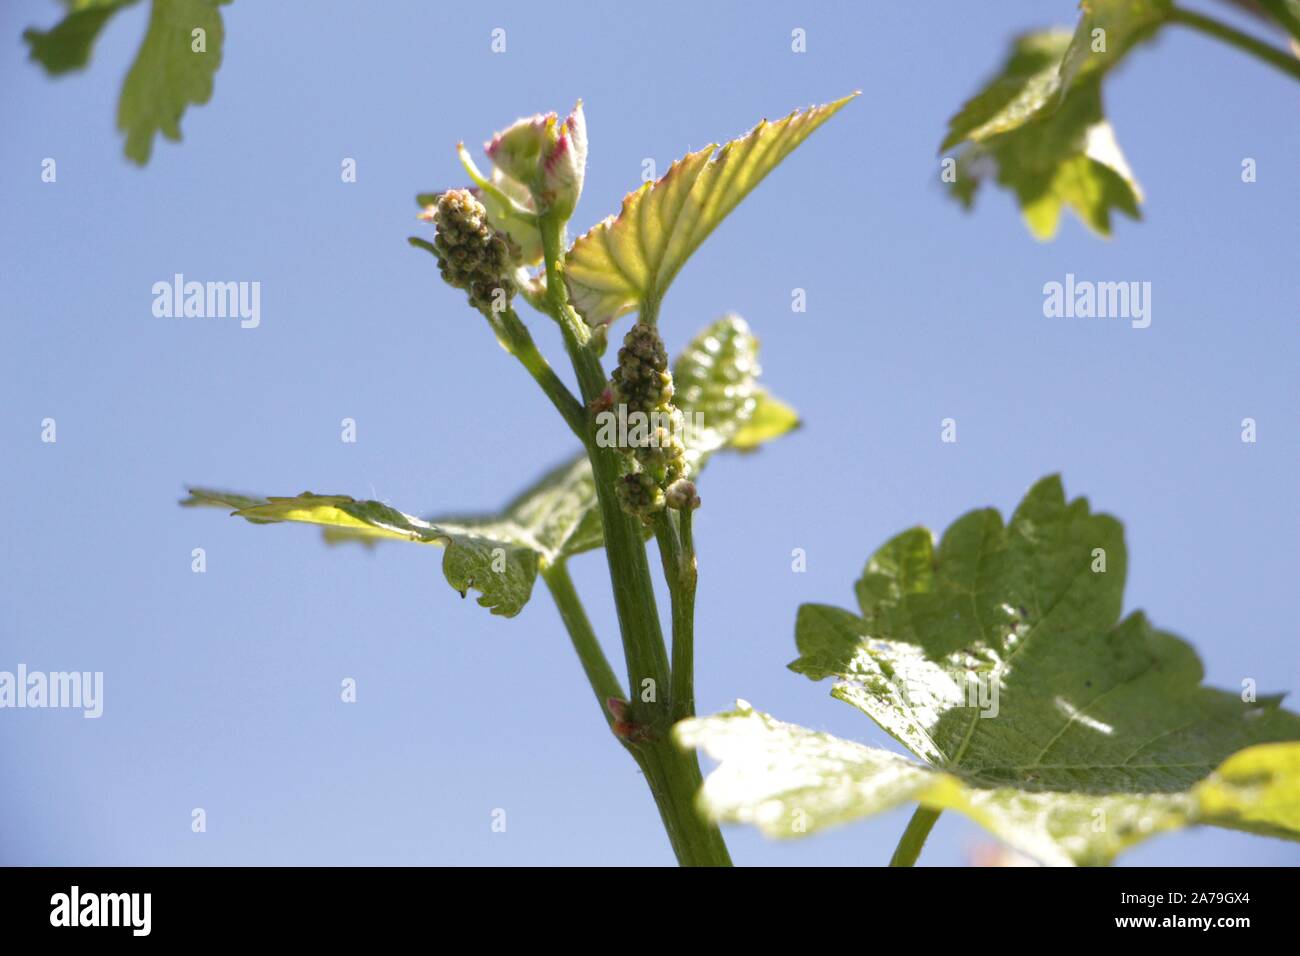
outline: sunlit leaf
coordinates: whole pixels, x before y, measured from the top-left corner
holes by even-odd
[[[377,501],[360,501],[347,496],[326,496],[304,493],[295,497],[258,497],[194,488],[184,505],[227,505],[237,508],[233,513],[254,523],[297,522],[319,525],[335,534],[371,539],[392,539],[444,546],[443,571],[450,585],[463,595],[470,589],[480,592],[478,603],[507,618],[518,613],[530,597],[538,569],[538,553],[506,537],[494,537],[484,531],[450,522],[436,525],[398,511]]]
[[[675,401],[687,420],[687,458],[693,470],[697,472],[709,455],[728,444],[756,410],[759,387],[758,341],[740,316],[729,315],[712,324],[689,343],[673,366]]]
[[[1292,743],[1259,744],[1239,752],[1224,762],[1216,772],[1197,786],[1196,794],[1200,816],[1218,825],[1291,839],[1300,839],[1300,744]]]
[[[440,525],[448,523],[467,532],[510,541],[519,546],[531,548],[547,563],[553,563],[567,556],[603,546],[603,532],[597,508],[596,493],[590,466],[585,454],[580,454],[550,470],[498,513],[468,516],[442,516],[429,519]]]
[[[180,501],[182,507],[200,507],[204,506],[221,508],[236,511],[267,503],[267,499],[263,497],[244,493],[200,487],[187,488],[189,497]]]
[[[1182,792],[1080,794],[1075,792],[1028,791],[1010,787],[979,787],[956,774],[912,761],[895,753],[782,722],[738,700],[736,710],[680,723],[673,732],[680,745],[701,749],[720,764],[705,780],[699,799],[701,811],[716,821],[751,824],[773,838],[796,838],[912,802],[964,814],[1023,853],[1048,864],[1106,863],[1124,850],[1156,834],[1195,825],[1212,825],[1300,841],[1300,745],[1292,743],[1258,745],[1233,754],[1203,781]]]
[[[1023,852],[1049,863],[1098,863],[1153,832],[1197,822],[1222,823],[1227,812],[1200,806],[1197,786],[1209,778],[1224,801],[1248,771],[1211,775],[1231,754],[1255,744],[1300,740],[1300,717],[1280,708],[1280,697],[1255,698],[1201,686],[1203,670],[1192,648],[1179,638],[1153,628],[1139,611],[1120,620],[1127,560],[1122,530],[1116,519],[1092,513],[1084,499],[1067,502],[1057,477],[1035,484],[1007,524],[993,508],[972,512],[953,523],[937,546],[924,528],[903,532],[873,554],[856,586],[857,612],[812,603],[801,607],[795,629],[800,656],[790,667],[812,679],[835,678],[832,695],[860,709],[939,775],[902,774],[918,789],[908,798],[967,814]],[[830,823],[854,814],[853,786],[834,776],[826,783],[846,802],[826,818]],[[874,755],[854,763],[854,773],[870,774],[881,759]],[[795,766],[781,770],[815,786],[815,772]],[[1240,813],[1232,825],[1266,832]],[[762,790],[769,798],[790,788],[779,781]],[[800,758],[819,759],[816,739]],[[1267,785],[1279,796],[1289,791],[1279,783]],[[868,800],[861,813],[882,808]],[[880,772],[903,773],[892,763]]]
[[[728,447],[741,452],[749,452],[772,440],[798,428],[801,423],[798,413],[783,401],[772,396],[764,389],[760,387],[755,390],[756,407],[748,420],[743,423],[733,436]]]
[[[590,326],[607,323],[621,315],[659,301],[683,264],[713,230],[761,180],[814,131],[853,98],[856,93],[831,103],[795,112],[775,123],[761,122],[746,135],[723,146],[709,145],[676,161],[662,178],[627,195],[619,215],[609,217],[575,241],[566,259],[565,277],[573,303]]]
[[[419,520],[375,502],[357,501],[350,498],[308,495],[285,499],[193,487],[182,505],[222,507],[256,523],[291,520],[321,525],[327,543],[358,542],[369,546],[386,539],[443,543],[451,540],[444,568],[454,587],[463,591],[471,577],[477,588],[494,579],[483,576],[460,552],[471,545],[468,554],[479,556],[493,548],[507,548],[518,568],[526,573],[491,598],[498,607],[517,610],[527,598],[536,569],[603,545],[603,534],[591,470],[585,454],[579,454],[546,473],[499,512],[476,515],[439,515]],[[758,342],[743,319],[729,315],[710,325],[688,345],[674,365],[678,402],[684,413],[704,426],[686,431],[688,457],[697,473],[713,452],[730,447],[748,451],[785,433],[797,423],[796,413],[758,387]],[[526,589],[514,587],[528,578]]]

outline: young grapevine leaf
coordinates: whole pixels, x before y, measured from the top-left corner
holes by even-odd
[[[1047,862],[1101,862],[1150,833],[1195,822],[1223,823],[1224,817],[1201,806],[1203,780],[1240,781],[1227,757],[1255,744],[1300,740],[1300,717],[1280,708],[1280,697],[1260,698],[1203,687],[1201,664],[1189,644],[1150,625],[1140,611],[1120,620],[1126,564],[1122,527],[1114,518],[1091,513],[1085,499],[1067,502],[1058,477],[1035,484],[1007,524],[993,508],[970,512],[951,526],[937,546],[924,528],[903,532],[874,553],[856,585],[857,613],[814,603],[801,607],[795,629],[800,656],[790,667],[813,679],[836,678],[832,695],[859,708],[930,767],[925,777],[903,774],[918,787],[911,799],[964,812],[1019,849]],[[1268,832],[1278,814],[1270,814],[1265,827],[1242,815],[1231,825]],[[862,759],[862,774],[880,760],[874,756]]]
[[[601,547],[603,543],[603,531],[597,507],[596,492],[589,461],[583,452],[547,472],[513,500],[499,513],[437,517],[428,519],[434,523],[451,522],[476,534],[508,540],[536,551],[543,564],[552,564],[570,555]]]
[[[529,600],[538,569],[538,552],[506,537],[495,537],[452,523],[436,524],[402,513],[380,502],[357,500],[347,496],[322,496],[307,492],[295,497],[262,498],[194,488],[185,505],[213,504],[237,507],[233,514],[255,523],[298,522],[319,525],[336,534],[364,539],[392,539],[444,546],[443,571],[448,583],[464,597],[470,588],[480,592],[479,605],[491,608],[492,613],[512,618]]]
[[[688,428],[686,454],[693,471],[698,471],[709,455],[731,443],[739,431],[752,420],[759,403],[758,340],[740,316],[728,315],[712,324],[690,342],[673,366],[675,401],[686,417]]]
[[[744,136],[721,147],[711,144],[676,161],[662,178],[626,195],[619,216],[610,216],[575,241],[566,258],[565,278],[572,302],[589,325],[596,326],[660,300],[682,265],[710,233],[775,167],[824,122],[855,97],[855,93],[831,103],[794,112],[774,124],[764,120]]]
[[[479,602],[508,617],[518,612],[529,597],[537,569],[604,544],[591,468],[583,453],[545,474],[498,513],[479,515],[443,515],[422,519],[406,515],[379,503],[338,496],[301,495],[296,498],[272,498],[194,487],[181,505],[224,507],[254,523],[297,521],[322,525],[327,542],[357,541],[368,545],[387,538],[445,545],[444,572],[452,586],[463,593],[469,586],[484,593]],[[713,452],[729,446],[750,450],[798,426],[797,413],[756,386],[758,341],[742,318],[729,315],[710,325],[690,343],[674,365],[674,378],[683,384],[676,397],[683,412],[705,426],[686,431],[687,454],[697,472]],[[499,568],[505,555],[506,572],[491,569],[494,554]]]

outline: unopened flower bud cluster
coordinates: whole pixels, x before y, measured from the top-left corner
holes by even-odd
[[[647,438],[628,449],[631,469],[620,481],[618,491],[624,510],[648,523],[656,513],[667,507],[698,507],[699,501],[692,484],[685,480],[689,470],[681,437],[683,422],[681,412],[673,403],[673,382],[664,345],[655,326],[638,323],[627,334],[618,354],[618,364],[612,376],[611,387],[614,402],[625,406],[628,418],[637,412],[654,425]]]

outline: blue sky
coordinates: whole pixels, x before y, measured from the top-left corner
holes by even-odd
[[[766,383],[805,415],[803,430],[751,457],[721,456],[702,480],[697,686],[701,712],[723,709],[738,695],[784,719],[881,745],[885,735],[819,685],[789,672],[796,606],[808,600],[847,605],[865,557],[893,533],[920,522],[938,530],[974,506],[1012,508],[1033,480],[1059,470],[1068,490],[1126,522],[1130,566],[1126,605],[1193,642],[1217,687],[1254,677],[1268,692],[1300,688],[1295,571],[1298,561],[1295,256],[1300,87],[1239,54],[1175,29],[1133,57],[1107,87],[1108,115],[1147,196],[1142,225],[1123,220],[1106,242],[1069,220],[1054,243],[1033,242],[1007,195],[986,190],[969,217],[941,194],[936,149],[948,117],[1000,60],[1015,31],[1074,21],[1070,0],[976,4],[611,4],[580,14],[578,4],[237,2],[224,9],[228,39],[212,102],[185,115],[183,144],[159,143],[146,170],[127,164],[113,126],[119,84],[145,28],[145,5],[112,20],[86,72],[53,83],[25,60],[21,29],[55,22],[56,3],[4,4],[1,285],[7,313],[0,371],[0,437],[9,510],[0,564],[0,667],[105,672],[104,717],[59,711],[0,711],[0,862],[15,864],[670,864],[672,857],[644,783],[595,716],[582,674],[544,589],[516,620],[494,618],[442,582],[438,550],[406,546],[327,549],[310,528],[260,526],[174,505],[187,482],[276,494],[343,492],[418,513],[495,507],[572,448],[562,423],[423,253],[410,249],[415,192],[461,184],[454,143],[478,143],[519,115],[585,102],[592,155],[576,228],[613,212],[642,170],[796,108],[862,88],[864,95],[799,149],[707,242],[675,282],[660,319],[671,350],[728,309],[744,315],[763,339]],[[886,861],[911,811],[898,811],[796,843],[773,844],[742,828],[726,831],[738,864],[874,864]],[[261,281],[261,326],[154,317],[150,287],[178,272],[196,279]],[[1152,326],[1042,316],[1042,285],[1065,277],[1152,282]],[[1207,830],[1155,839],[1125,858],[1132,864],[1297,864],[1300,848],[1246,835]],[[594,553],[572,563],[593,620],[621,672],[604,560]],[[987,837],[946,813],[921,862],[959,865]],[[534,315],[539,341],[560,363],[557,337]],[[339,702],[342,678],[357,679],[358,703]],[[939,442],[944,417],[958,419],[958,443]],[[507,29],[507,53],[489,52],[492,28]],[[807,30],[807,54],[790,53],[792,28]],[[1258,160],[1258,182],[1240,182],[1242,158]],[[358,422],[358,442],[339,441],[341,418]],[[1258,443],[1239,440],[1245,416],[1258,420]],[[58,183],[40,182],[43,158],[57,159]],[[790,312],[792,288],[807,289],[807,313]],[[358,182],[340,182],[342,158],[356,158]],[[45,417],[57,419],[57,444],[39,441]],[[206,549],[208,572],[190,573],[194,547]],[[190,832],[193,807],[207,811],[207,833]],[[794,547],[807,551],[807,573],[791,573]],[[493,809],[507,810],[507,832],[490,831]]]

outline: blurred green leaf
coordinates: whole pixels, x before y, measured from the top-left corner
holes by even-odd
[[[181,140],[180,121],[187,106],[207,103],[212,93],[214,76],[221,63],[224,29],[218,7],[231,0],[153,0],[146,35],[124,80],[118,106],[117,127],[126,135],[126,156],[141,166],[148,162],[156,132],[173,141]],[[72,0],[66,17],[47,32],[31,27],[23,33],[32,60],[40,63],[49,75],[58,75],[85,67],[100,33],[110,17],[138,0]]]
[[[755,391],[756,406],[749,419],[742,424],[731,439],[728,447],[740,452],[749,452],[774,439],[797,429],[802,424],[798,413],[791,407],[759,386]]]
[[[202,105],[210,99],[213,89],[213,79],[221,63],[224,29],[218,7],[229,0],[154,0],[145,39],[124,82],[118,110],[117,126],[126,136],[125,150],[128,157],[140,165],[146,164],[151,154],[154,135],[158,132],[172,141],[181,140],[180,120],[189,104]],[[203,51],[197,51],[196,30],[203,30]]]
[[[1232,756],[1212,775],[1196,786],[1199,815],[1217,825],[1291,839],[1300,839],[1300,745],[1293,743],[1273,743],[1250,747]]]
[[[1074,33],[1050,31],[1020,36],[999,72],[951,119],[941,152],[965,144],[956,157],[956,179],[951,184],[952,194],[969,209],[983,180],[991,178],[1015,194],[1028,227],[1039,240],[1055,236],[1063,209],[1070,208],[1094,232],[1107,237],[1111,231],[1113,210],[1140,219],[1141,191],[1104,116],[1101,88],[1105,76],[1133,47],[1151,38],[1173,11],[1171,0],[1084,0],[1082,17]]]
[[[1068,502],[1056,477],[1035,484],[1007,525],[993,508],[973,511],[952,524],[936,548],[930,532],[916,528],[896,536],[873,555],[855,586],[858,613],[815,603],[801,606],[795,630],[800,656],[790,667],[813,679],[835,678],[832,695],[857,707],[928,766],[923,767],[774,722],[762,715],[743,714],[743,736],[759,740],[723,753],[745,758],[705,795],[714,816],[753,820],[779,836],[799,832],[781,807],[817,790],[821,823],[833,823],[909,799],[967,814],[1021,851],[1049,863],[1101,863],[1154,832],[1195,823],[1229,824],[1227,804],[1240,797],[1241,765],[1223,761],[1250,745],[1300,739],[1300,717],[1280,708],[1280,697],[1243,700],[1244,695],[1203,687],[1201,663],[1185,641],[1153,628],[1140,612],[1120,620],[1127,563],[1122,528],[1114,518],[1091,513],[1085,499]],[[1231,825],[1264,833],[1286,828],[1281,812],[1262,809],[1263,823],[1238,811]],[[778,762],[772,756],[771,735],[799,742],[799,752]],[[710,727],[683,730],[687,740],[709,747]],[[1261,784],[1281,802],[1294,783]],[[746,795],[733,780],[748,779],[753,791]],[[765,763],[777,779],[761,783]],[[803,819],[807,833],[822,824]]]
[[[1259,5],[1269,12],[1267,13],[1293,38],[1292,50],[1300,57],[1300,0],[1259,0]]]
[[[687,458],[693,472],[697,472],[709,455],[727,445],[739,430],[752,416],[757,407],[758,377],[761,371],[757,361],[759,344],[746,322],[738,316],[728,315],[709,326],[687,345],[673,366],[675,401],[687,420]]]
[[[58,75],[85,67],[88,63],[94,44],[107,21],[120,10],[135,3],[138,0],[80,0],[72,5],[67,15],[51,29],[46,31],[30,28],[23,32],[23,39],[28,43],[30,58],[41,64],[49,75]]]

